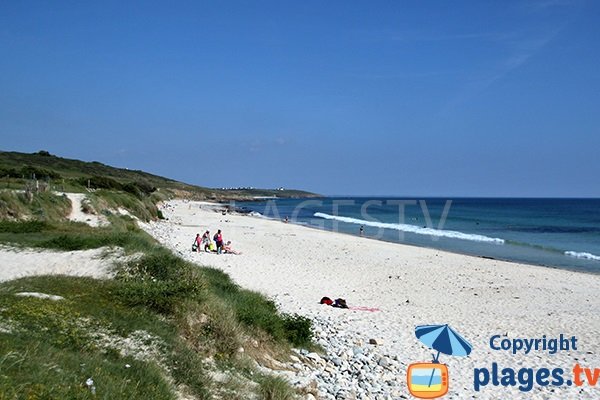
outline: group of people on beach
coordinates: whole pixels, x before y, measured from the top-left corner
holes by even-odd
[[[215,235],[211,238],[210,231],[206,230],[201,236],[198,232],[192,246],[192,251],[199,252],[203,251],[206,252],[220,254],[241,254],[241,253],[232,249],[231,245],[231,241],[224,242],[223,236],[220,228]]]

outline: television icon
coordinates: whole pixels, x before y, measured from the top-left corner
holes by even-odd
[[[445,364],[435,363],[414,363],[408,366],[407,377],[407,384],[410,394],[417,398],[428,399],[437,398],[443,396],[448,392],[449,386],[448,368]]]

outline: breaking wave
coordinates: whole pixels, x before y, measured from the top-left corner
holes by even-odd
[[[590,253],[584,252],[566,251],[564,254],[568,256],[583,259],[587,259],[591,260],[600,261],[600,256],[595,255]]]
[[[483,235],[473,234],[469,234],[457,231],[445,230],[441,230],[430,228],[425,228],[407,224],[402,224],[386,223],[374,221],[370,221],[347,217],[330,215],[325,213],[317,212],[314,217],[361,225],[387,229],[391,229],[406,232],[423,235],[435,236],[474,241],[501,244],[505,243],[504,239],[488,237]]]

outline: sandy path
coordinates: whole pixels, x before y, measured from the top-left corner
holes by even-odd
[[[94,227],[102,226],[107,224],[107,221],[97,215],[84,213],[82,210],[82,202],[87,196],[83,193],[64,193],[69,199],[71,201],[72,207],[70,215],[67,218],[72,221],[78,222],[82,222]]]

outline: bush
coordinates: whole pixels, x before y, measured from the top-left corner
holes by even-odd
[[[2,220],[0,223],[0,232],[5,233],[37,233],[49,229],[49,225],[47,222],[34,220],[30,221],[12,221]]]
[[[196,269],[183,260],[163,250],[129,262],[117,273],[116,279],[123,283],[117,294],[126,304],[135,305],[142,305],[162,314],[172,314],[180,304],[187,300],[202,301],[206,294],[206,288],[205,281],[201,278]]]
[[[55,171],[39,168],[28,165],[21,168],[20,172],[20,176],[15,177],[24,177],[27,179],[32,178],[34,174],[37,179],[47,178],[50,179],[60,179],[61,175]]]
[[[199,283],[192,280],[188,281],[135,281],[124,283],[119,289],[117,293],[125,304],[133,306],[144,306],[158,313],[168,315],[173,314],[179,305],[186,300],[200,300],[204,292],[204,287]]]
[[[84,186],[95,189],[103,189],[122,190],[122,185],[117,181],[111,178],[103,176],[94,176],[86,178],[86,177],[79,178],[77,182]]]
[[[285,315],[283,321],[286,337],[289,342],[296,346],[303,347],[309,345],[312,339],[312,322],[309,318],[295,314],[293,315]]]

